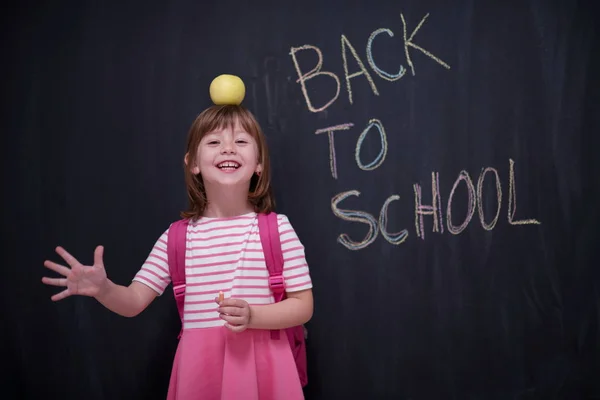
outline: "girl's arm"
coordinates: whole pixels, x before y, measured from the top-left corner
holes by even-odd
[[[158,295],[156,291],[145,285],[136,281],[132,282],[129,286],[124,286],[118,285],[107,279],[106,285],[95,298],[103,305],[110,310],[124,317],[135,317],[148,307],[148,306]]]
[[[250,306],[250,316],[248,328],[257,329],[283,329],[304,324],[311,319],[313,312],[313,300],[312,289],[309,289],[296,292],[288,292],[285,300],[277,303],[266,305],[254,305]]]

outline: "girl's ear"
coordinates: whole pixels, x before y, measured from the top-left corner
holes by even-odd
[[[260,164],[258,164],[255,172],[256,172],[257,175],[260,176],[262,172],[262,165]]]
[[[199,174],[199,167],[195,166],[190,169],[193,174],[195,175]],[[189,154],[190,153],[186,153],[184,157],[185,166],[190,167],[188,160]]]

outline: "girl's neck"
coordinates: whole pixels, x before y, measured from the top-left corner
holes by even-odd
[[[204,217],[213,218],[222,218],[233,217],[253,212],[254,208],[248,200],[248,188],[225,188],[225,190],[219,190],[206,188],[207,204],[203,214]]]

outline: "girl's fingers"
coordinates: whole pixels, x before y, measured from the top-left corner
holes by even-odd
[[[230,324],[235,325],[242,325],[246,322],[244,317],[238,316],[234,316],[222,314],[219,316],[224,320]]]
[[[242,308],[246,307],[247,303],[244,300],[232,298],[228,298],[219,303],[223,306],[229,306],[233,307]]]
[[[243,331],[247,328],[246,327],[245,325],[239,325],[235,326],[228,323],[227,322],[224,326],[231,331],[234,332],[238,333]]]
[[[235,316],[241,316],[242,314],[242,310],[244,309],[237,307],[222,307],[218,308],[219,313],[224,314]]]
[[[70,270],[70,269],[62,265],[55,263],[51,261],[44,261],[44,266],[64,276],[67,276]]]
[[[68,288],[57,294],[53,295],[51,298],[52,301],[59,301],[65,298],[70,296],[70,293]]]
[[[67,279],[63,278],[53,278],[43,277],[42,280],[43,283],[48,285],[66,287],[67,285]]]
[[[94,265],[97,266],[103,267],[103,250],[104,250],[103,246],[97,246],[94,253]]]
[[[72,267],[79,264],[78,260],[69,253],[63,248],[59,246],[56,249],[57,254],[58,254]]]

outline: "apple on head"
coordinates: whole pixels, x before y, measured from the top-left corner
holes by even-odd
[[[226,104],[239,105],[243,100],[245,96],[245,86],[242,80],[238,76],[227,74],[222,74],[217,77],[211,82],[209,90],[211,99],[215,105],[222,105]]]

